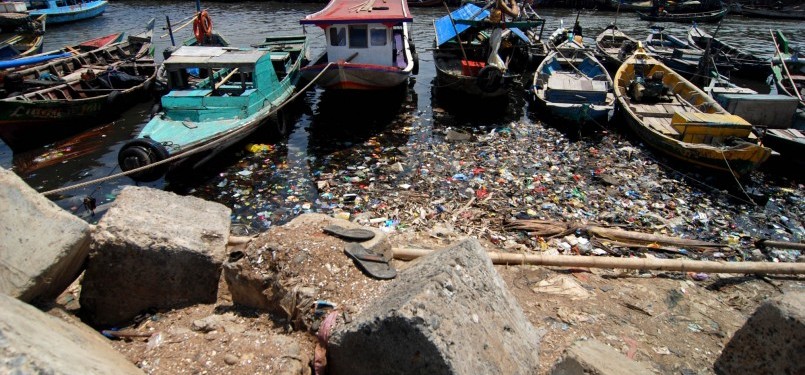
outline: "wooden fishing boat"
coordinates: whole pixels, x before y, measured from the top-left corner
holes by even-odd
[[[752,125],[740,117],[730,114],[704,92],[656,59],[647,55],[640,44],[634,55],[626,60],[614,76],[617,104],[629,127],[648,145],[669,156],[710,168],[742,175],[756,168],[770,156],[772,150],[759,144],[757,137],[752,132]]]
[[[92,39],[70,46],[66,46],[59,50],[55,50],[22,57],[11,60],[0,61],[0,78],[20,70],[32,68],[41,64],[53,62],[56,60],[75,56],[107,46],[111,44],[118,43],[125,39],[125,33],[114,33],[105,36]]]
[[[171,54],[164,64],[168,77],[170,92],[161,99],[162,109],[140,132],[137,137],[123,146],[118,155],[119,166],[126,171],[156,163],[167,158],[177,157],[177,160],[130,175],[136,181],[152,181],[161,177],[171,169],[182,166],[195,167],[208,160],[220,151],[243,139],[269,120],[270,116],[291,99],[300,76],[301,61],[306,53],[307,46],[306,37],[302,35],[290,38],[268,39],[262,44],[267,48],[247,49],[182,46]],[[188,69],[206,72],[206,78],[193,80],[188,74]],[[280,124],[275,131],[284,132],[284,125]]]
[[[44,15],[31,19],[16,32],[11,34],[0,35],[0,60],[6,60],[29,56],[41,53],[46,25],[46,20],[47,16]]]
[[[644,43],[646,50],[651,54],[655,56],[670,68],[688,79],[692,79],[697,76],[700,69],[700,62],[705,53],[697,47],[689,45],[686,41],[665,32],[663,27],[653,26]],[[722,54],[711,54],[710,57],[715,61],[717,70],[725,74],[732,71],[734,67],[729,60]]]
[[[725,17],[728,11],[728,8],[724,7],[720,9],[700,12],[684,13],[662,13],[655,14],[638,11],[639,19],[655,22],[675,22],[688,23],[692,22],[705,23],[716,23]]]
[[[95,17],[101,15],[105,10],[108,4],[107,0],[27,0],[26,2],[29,13],[34,16],[47,15],[49,23],[54,24],[73,22]]]
[[[646,1],[635,1],[613,0],[609,0],[611,8],[626,12],[631,11],[650,11],[654,6],[653,1],[648,0]]]
[[[529,64],[538,58],[536,54],[529,54],[545,48],[539,37],[529,37],[537,33],[527,33],[521,30],[532,29],[539,30],[540,37],[544,23],[543,19],[504,22],[500,19],[494,20],[491,12],[472,4],[466,4],[460,8],[434,21],[434,26],[436,33],[434,55],[437,82],[439,87],[450,91],[478,97],[502,97],[508,94],[510,85],[518,80]]]
[[[392,88],[405,83],[411,75],[418,73],[418,59],[413,42],[409,34],[409,26],[414,21],[405,0],[389,1],[380,6],[372,0],[331,0],[325,8],[318,12],[307,16],[299,22],[304,25],[317,25],[325,31],[326,46],[324,52],[309,65],[301,69],[304,80],[315,80],[319,86],[329,89],[375,90]]]
[[[795,124],[803,114],[798,108],[799,101],[795,98],[790,96],[777,94],[759,94],[751,89],[737,86],[728,81],[725,77],[718,77],[711,80],[711,82],[704,90],[726,110],[732,114],[740,116],[752,124],[755,133],[760,139],[763,144],[781,155],[785,161],[805,162],[805,136],[802,129],[795,128]]]
[[[568,48],[564,46],[571,45],[581,47],[573,41],[569,41],[564,45],[560,45],[557,51],[550,53],[540,65],[535,73],[531,90],[532,98],[540,110],[546,112],[552,117],[568,121],[575,124],[584,124],[590,122],[601,124],[607,122],[609,115],[613,109],[615,99],[612,93],[612,81],[604,66],[595,58],[592,52],[581,48]]]
[[[762,59],[749,52],[736,47],[716,38],[714,38],[704,30],[695,25],[688,29],[687,37],[689,46],[694,46],[703,50],[709,47],[711,54],[716,56],[723,55],[732,63],[735,68],[733,73],[750,78],[760,78],[767,77],[770,72],[769,64],[768,60]]]
[[[151,45],[153,19],[147,31],[139,35],[131,36],[125,41],[44,64],[16,71],[3,77],[3,99],[0,99],[0,137],[14,152],[42,144],[117,116],[138,98],[145,97],[151,90],[156,72]]]
[[[596,49],[599,55],[603,59],[602,63],[612,72],[617,70],[625,59],[633,53],[638,43],[638,41],[622,32],[614,25],[610,25],[596,37]]]
[[[779,9],[763,8],[748,6],[741,6],[740,11],[743,16],[757,18],[777,19],[784,20],[805,20],[805,9],[801,6],[781,8]]]

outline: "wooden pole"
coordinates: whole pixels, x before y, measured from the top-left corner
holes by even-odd
[[[175,40],[169,16],[167,14],[166,16],[166,21],[169,37],[170,35],[171,45],[174,46],[175,46]]]
[[[452,16],[451,12],[447,4],[443,0],[443,4],[448,13],[449,18],[451,22],[453,28],[456,34],[457,41],[459,42],[459,46],[465,61],[468,61],[467,55],[464,49],[462,40],[461,39],[454,20]]]
[[[780,61],[790,82],[792,85],[793,90],[797,97],[802,103],[803,99],[796,87],[796,85],[792,78],[778,45],[777,40],[772,30],[769,30],[773,40],[777,54],[780,58]]]
[[[783,274],[798,275],[805,274],[805,263],[742,262],[729,262],[699,261],[680,259],[617,258],[588,256],[572,256],[487,252],[494,264],[519,265],[535,265],[580,268],[610,268],[688,272],[726,273],[749,274]],[[401,260],[410,260],[431,254],[433,250],[410,248],[393,248],[394,258]]]

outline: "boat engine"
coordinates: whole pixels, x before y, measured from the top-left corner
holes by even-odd
[[[663,82],[664,72],[659,71],[652,74],[649,78],[645,78],[641,75],[636,76],[630,83],[627,89],[627,92],[632,99],[637,102],[658,102],[666,93],[666,88]]]
[[[152,164],[165,159],[169,157],[169,152],[163,145],[149,138],[139,138],[128,142],[120,149],[118,156],[118,162],[120,167],[124,172]],[[156,180],[163,176],[167,170],[167,163],[159,166],[154,167],[129,175],[134,180],[140,182],[151,182]]]

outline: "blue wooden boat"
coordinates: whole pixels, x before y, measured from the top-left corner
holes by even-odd
[[[21,26],[18,32],[8,35],[0,35],[0,60],[7,60],[30,56],[41,53],[44,39],[44,35],[46,27],[46,20],[47,16],[44,15],[33,18],[29,18],[29,22]]]
[[[601,124],[607,122],[609,113],[614,109],[615,96],[612,92],[612,80],[605,68],[594,56],[592,51],[586,50],[575,41],[571,40],[559,46],[556,51],[550,53],[540,65],[535,73],[531,90],[532,98],[541,111],[546,111],[550,116],[578,124],[593,122]]]
[[[307,40],[304,34],[300,36],[269,38],[257,49],[242,49],[218,47],[182,46],[171,53],[164,63],[170,92],[161,99],[163,111],[148,122],[136,138],[123,146],[118,155],[118,161],[122,170],[127,171],[156,163],[168,158],[177,158],[170,163],[161,164],[129,175],[137,181],[154,181],[172,169],[183,166],[192,168],[201,164],[225,148],[241,140],[264,124],[292,97],[300,75],[301,62],[307,53]],[[288,129],[279,119],[274,130],[279,136]]]
[[[95,17],[101,15],[105,10],[108,4],[106,0],[30,0],[25,2],[29,12],[32,16],[47,15],[49,24],[55,24],[73,22]]]

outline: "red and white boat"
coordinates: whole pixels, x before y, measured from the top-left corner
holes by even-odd
[[[374,90],[394,87],[405,83],[411,74],[418,74],[418,58],[412,41],[409,37],[409,26],[413,20],[406,0],[389,0],[385,1],[365,0],[331,0],[327,6],[319,12],[307,16],[299,23],[315,25],[323,29],[326,40],[326,50],[309,65],[301,69],[302,77],[309,81],[318,78],[316,82],[319,86],[330,89]]]

